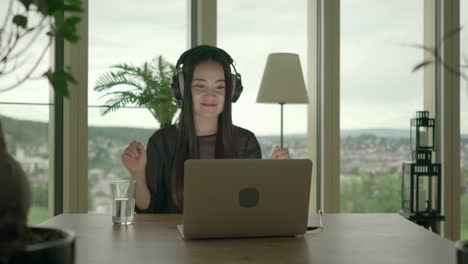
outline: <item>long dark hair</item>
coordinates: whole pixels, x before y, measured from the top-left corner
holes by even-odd
[[[224,70],[225,84],[225,96],[223,112],[218,117],[218,129],[216,139],[215,154],[215,158],[235,158],[236,154],[234,148],[235,144],[233,135],[231,109],[232,79],[230,65],[230,60],[222,50],[218,48],[209,46],[201,46],[193,49],[183,63],[182,71],[184,76],[184,93],[180,118],[177,125],[178,137],[172,171],[171,184],[172,202],[181,210],[183,210],[184,198],[183,199],[184,176],[184,164],[187,159],[200,159],[199,144],[196,134],[193,112],[193,107],[191,85],[195,68],[199,64],[206,61],[213,61],[221,64]]]

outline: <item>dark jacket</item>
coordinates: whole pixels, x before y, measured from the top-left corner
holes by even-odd
[[[150,203],[148,208],[144,210],[136,209],[136,213],[181,213],[181,210],[176,207],[173,202],[171,196],[172,192],[171,187],[171,177],[177,139],[177,129],[175,125],[158,130],[149,138],[146,150],[147,152],[146,177],[147,184],[151,195]],[[245,159],[261,159],[261,148],[255,136],[251,131],[233,125],[233,135],[237,142],[235,148],[236,158]]]

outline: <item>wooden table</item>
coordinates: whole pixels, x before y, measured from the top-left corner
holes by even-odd
[[[182,222],[181,215],[137,215],[135,224],[128,226],[112,225],[111,215],[85,214],[64,214],[52,218],[41,224],[41,226],[64,228],[74,231],[77,236],[76,253],[76,263],[123,263],[127,264],[148,263],[319,263],[358,263],[362,264],[391,263],[421,263],[428,264],[455,263],[455,251],[453,243],[395,214],[324,214],[323,222],[325,227],[323,231],[308,233],[304,236],[284,238],[229,239],[185,241],[180,237],[175,225]],[[311,217],[311,224],[315,224],[317,217]]]

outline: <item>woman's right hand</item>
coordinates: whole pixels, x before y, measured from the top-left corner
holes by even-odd
[[[143,144],[139,142],[134,140],[125,149],[122,155],[122,162],[132,175],[135,180],[145,180],[145,170],[147,159],[145,148]]]

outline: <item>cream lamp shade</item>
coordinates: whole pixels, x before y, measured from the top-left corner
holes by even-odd
[[[298,54],[290,53],[272,53],[268,56],[260,87],[256,102],[259,103],[306,104],[309,102],[306,90],[305,83],[299,58]]]

